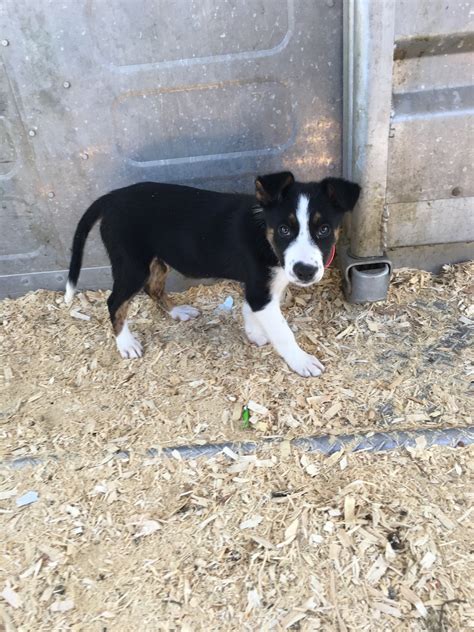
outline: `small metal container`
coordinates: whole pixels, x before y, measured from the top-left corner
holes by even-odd
[[[350,294],[348,298],[349,302],[354,303],[360,303],[381,301],[386,299],[387,295],[390,278],[390,267],[386,262],[365,264],[352,266],[350,270]]]
[[[386,299],[392,271],[392,264],[387,258],[381,257],[362,259],[355,258],[348,254],[347,246],[338,248],[338,253],[340,266],[343,273],[344,292],[346,300],[350,303],[357,304],[372,302],[382,301]]]

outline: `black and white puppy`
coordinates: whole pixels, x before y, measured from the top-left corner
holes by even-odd
[[[293,370],[302,376],[317,376],[325,369],[318,359],[301,349],[280,310],[280,300],[288,283],[306,287],[319,282],[332,258],[344,213],[354,208],[361,190],[357,184],[338,178],[327,178],[320,182],[298,183],[289,171],[256,178],[256,196],[213,192],[183,186],[145,182],[113,191],[93,202],[80,221],[74,236],[65,300],[71,303],[80,272],[85,241],[93,225],[101,218],[100,232],[112,265],[113,289],[107,302],[119,352],[123,358],[136,358],[142,356],[142,345],[130,332],[127,322],[127,308],[132,297],[142,289],[174,318],[183,321],[199,316],[198,310],[190,306],[173,306],[163,288],[170,267],[190,278],[224,278],[244,283],[245,299],[242,310],[248,340],[260,346],[269,342]]]

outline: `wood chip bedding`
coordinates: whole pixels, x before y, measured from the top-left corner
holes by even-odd
[[[304,349],[316,354],[328,367],[321,378],[304,379],[292,373],[270,347],[257,348],[247,342],[242,328],[240,287],[230,283],[193,287],[176,300],[195,305],[204,313],[196,321],[176,323],[157,309],[146,296],[138,296],[133,303],[133,327],[145,345],[145,356],[137,361],[120,359],[108,321],[105,292],[83,292],[69,310],[58,293],[38,291],[18,299],[0,301],[1,328],[0,421],[2,430],[1,453],[2,458],[27,454],[72,453],[125,449],[142,451],[154,447],[213,441],[255,439],[268,436],[290,437],[330,433],[468,425],[472,421],[469,388],[472,377],[473,263],[446,268],[440,276],[410,269],[396,272],[387,302],[361,306],[347,305],[342,298],[338,271],[332,270],[312,292],[291,290],[286,299],[288,319]],[[247,430],[241,420],[242,407],[251,401],[255,403]],[[215,310],[230,295],[235,301],[231,312]]]

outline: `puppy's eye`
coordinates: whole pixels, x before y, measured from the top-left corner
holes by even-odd
[[[328,225],[323,225],[318,229],[317,234],[318,238],[324,238],[328,237],[331,233],[331,227]]]
[[[281,237],[287,237],[290,235],[290,231],[289,227],[285,225],[281,225],[278,229],[278,232]]]

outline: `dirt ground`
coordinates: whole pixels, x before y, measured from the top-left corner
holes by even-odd
[[[130,361],[120,359],[108,323],[104,292],[85,292],[67,309],[58,293],[40,291],[0,303],[0,530],[4,544],[0,553],[0,622],[6,631],[73,630],[113,631],[158,630],[427,630],[431,632],[473,629],[474,613],[471,599],[474,540],[472,530],[474,454],[470,447],[400,450],[387,454],[308,455],[292,449],[287,439],[329,433],[466,426],[472,424],[472,387],[473,263],[446,268],[439,277],[411,269],[396,272],[386,303],[351,306],[342,301],[338,271],[332,270],[314,291],[290,291],[284,310],[301,344],[328,365],[322,378],[304,379],[292,373],[269,347],[257,348],[247,343],[242,329],[240,288],[230,283],[193,288],[174,299],[197,306],[203,315],[194,322],[174,323],[142,295],[134,301],[132,328],[145,346],[144,358]],[[208,460],[149,459],[148,448],[279,436],[284,442],[245,458],[232,453]],[[25,455],[46,459],[37,467],[12,470],[7,463]],[[235,307],[229,314],[214,311],[230,295]],[[251,403],[250,428],[242,427],[242,406]],[[17,507],[26,492],[34,492],[33,503]],[[129,451],[130,459],[116,458],[121,449]]]

